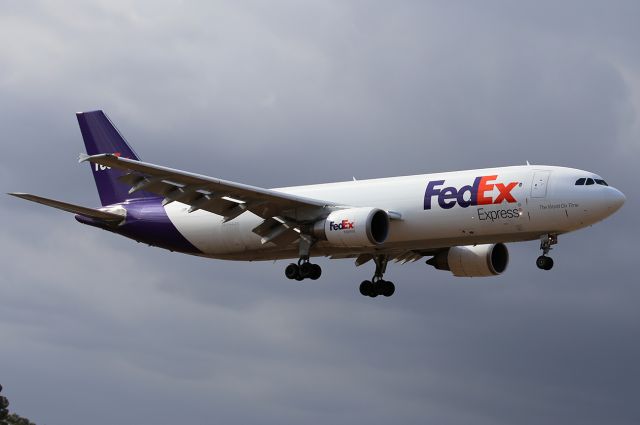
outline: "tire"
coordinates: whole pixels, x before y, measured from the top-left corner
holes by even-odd
[[[304,262],[306,263],[302,263],[299,267],[299,272],[300,276],[304,279],[309,277],[312,275],[313,271],[313,264],[308,262]]]
[[[372,296],[370,295],[373,291],[373,285],[371,281],[365,280],[360,284],[359,289],[361,295],[366,296]]]
[[[554,264],[553,259],[544,255],[537,258],[536,263],[537,267],[543,270],[551,270]]]
[[[313,280],[316,280],[320,278],[322,273],[322,267],[316,264],[313,264],[312,267],[312,271],[309,277]]]
[[[285,276],[289,279],[296,279],[299,275],[299,269],[298,265],[294,263],[290,263],[285,269]]]
[[[389,297],[393,295],[395,291],[395,286],[393,282],[387,281],[383,281],[381,287],[381,292],[380,290],[381,295],[386,296],[384,297]]]
[[[545,270],[546,264],[546,256],[539,256],[536,261],[536,266],[540,269]]]

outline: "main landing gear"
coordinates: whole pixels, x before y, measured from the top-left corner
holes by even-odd
[[[322,273],[322,270],[320,266],[309,261],[310,255],[310,250],[315,241],[310,235],[301,235],[299,245],[299,252],[300,258],[297,263],[290,263],[285,270],[285,274],[288,279],[300,281],[308,278],[314,280],[319,279]]]
[[[292,263],[287,266],[285,270],[285,276],[289,279],[300,281],[309,278],[312,280],[316,280],[321,277],[322,270],[320,266],[316,264],[310,263],[308,258],[301,258],[298,262],[298,264]]]
[[[395,291],[395,286],[392,282],[383,280],[383,275],[386,270],[388,259],[385,255],[375,256],[374,259],[376,266],[374,277],[370,280],[366,280],[361,283],[359,288],[360,292],[363,296],[368,296],[373,298],[382,295],[389,298]]]
[[[543,270],[549,270],[552,268],[554,263],[552,258],[547,256],[548,252],[552,249],[551,246],[558,243],[557,236],[556,234],[549,234],[541,237],[540,248],[543,252],[543,255],[539,256],[536,261],[537,267]]]

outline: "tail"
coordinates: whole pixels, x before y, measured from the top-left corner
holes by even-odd
[[[80,112],[76,114],[86,149],[88,155],[108,153],[119,155],[125,158],[139,160],[137,155],[118,131],[102,110],[86,112]],[[130,198],[129,187],[117,179],[123,175],[122,171],[92,163],[90,164],[102,205],[104,206],[122,202]],[[136,192],[135,198],[156,196],[146,192]]]

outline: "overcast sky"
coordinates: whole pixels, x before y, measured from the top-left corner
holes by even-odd
[[[563,236],[552,252],[556,265],[551,273],[537,270],[538,242],[512,244],[510,269],[497,278],[459,279],[424,264],[390,265],[387,276],[398,286],[393,298],[364,298],[357,291],[358,283],[373,273],[371,264],[356,269],[350,260],[322,261],[323,279],[302,284],[284,279],[285,262],[237,263],[202,259],[151,248],[75,222],[74,216],[1,195],[0,201],[0,379],[13,410],[40,424],[341,424],[640,424],[640,287],[638,282],[638,161],[640,157],[640,4],[636,1],[465,2],[261,1],[0,0],[0,179],[3,191],[24,191],[97,207],[98,197],[87,165],[75,161],[84,149],[74,111],[104,109],[144,160],[236,181],[268,187],[451,170],[531,163],[568,166],[594,171],[625,193],[628,201],[619,213],[591,228]]]

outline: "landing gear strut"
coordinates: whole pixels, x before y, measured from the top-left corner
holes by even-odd
[[[285,272],[286,278],[294,280],[301,281],[307,278],[314,280],[317,280],[322,275],[322,270],[320,266],[309,261],[309,255],[311,247],[315,241],[312,237],[305,235],[301,235],[299,245],[299,251],[300,257],[297,264],[295,263],[291,263],[286,267]]]
[[[537,267],[543,270],[550,270],[553,266],[554,263],[552,258],[547,256],[547,255],[551,249],[551,246],[558,243],[557,236],[556,234],[548,234],[541,237],[540,248],[543,252],[543,254],[537,258],[536,263]]]
[[[376,265],[374,276],[370,281],[366,280],[361,283],[359,288],[360,292],[363,296],[368,296],[373,298],[382,295],[389,298],[395,291],[395,286],[392,282],[383,280],[383,275],[386,270],[388,259],[389,258],[385,255],[374,256],[374,260]]]

